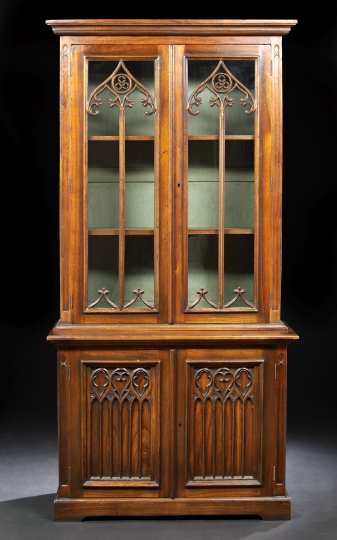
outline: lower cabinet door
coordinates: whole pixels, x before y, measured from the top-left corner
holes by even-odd
[[[135,351],[119,350],[79,350],[71,352],[70,440],[71,496],[90,497],[167,497],[169,484],[168,473],[163,466],[167,461],[168,446],[163,443],[168,437],[168,415],[165,411],[168,401],[165,382],[169,377],[169,353],[165,350],[158,351],[148,350]]]
[[[276,411],[275,390],[275,348],[253,349],[239,349],[230,348],[223,350],[182,350],[178,352],[177,379],[177,444],[178,448],[177,461],[177,497],[218,497],[255,496],[272,495],[275,472],[275,415]]]

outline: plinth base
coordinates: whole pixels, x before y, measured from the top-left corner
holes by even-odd
[[[80,521],[87,517],[100,516],[168,516],[195,515],[257,515],[266,520],[289,520],[291,514],[290,499],[287,495],[278,497],[260,497],[209,499],[148,499],[144,498],[132,499],[105,498],[101,499],[88,498],[82,499],[56,498],[54,502],[54,521]]]

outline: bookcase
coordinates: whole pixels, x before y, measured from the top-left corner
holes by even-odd
[[[47,337],[58,350],[59,487],[55,503],[55,520],[80,520],[88,516],[257,514],[266,519],[290,519],[290,500],[285,487],[287,345],[299,337],[280,319],[282,192],[282,38],[297,21],[293,20],[266,20],[96,19],[46,21],[60,38],[60,319]]]

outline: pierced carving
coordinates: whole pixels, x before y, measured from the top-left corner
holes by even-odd
[[[156,101],[149,91],[128,71],[122,59],[113,73],[91,93],[90,97],[87,103],[87,113],[94,116],[99,114],[98,110],[93,111],[91,107],[96,106],[97,108],[101,105],[102,101],[98,96],[106,89],[114,96],[108,101],[111,108],[117,106],[120,111],[132,107],[134,103],[133,99],[129,99],[129,97],[135,90],[139,90],[146,98],[140,100],[143,107],[150,107],[150,111],[144,111],[147,116],[154,114],[157,109]]]
[[[233,291],[236,295],[233,299],[224,306],[224,309],[229,307],[240,297],[246,305],[250,307],[250,308],[254,308],[254,305],[244,298],[243,295],[245,293],[245,289],[243,289],[240,287],[239,287]]]
[[[133,290],[133,292],[136,296],[133,299],[133,300],[128,303],[124,306],[124,309],[126,309],[132,305],[134,303],[135,303],[138,298],[148,307],[151,309],[155,309],[156,308],[152,305],[142,297],[145,291],[138,287],[137,289]]]
[[[234,290],[235,296],[231,301],[224,305],[223,310],[227,309],[228,308],[233,304],[234,304],[239,297],[240,297],[247,306],[254,309],[254,305],[244,298],[243,294],[245,293],[245,289],[238,287],[238,288]],[[194,308],[200,301],[203,297],[210,306],[220,311],[218,306],[207,299],[205,295],[208,293],[208,290],[202,288],[195,292],[200,295],[198,299],[189,306],[188,305],[187,310],[190,310]]]
[[[112,302],[110,300],[107,296],[109,294],[109,290],[107,290],[103,287],[102,289],[98,290],[98,292],[100,295],[100,296],[96,301],[89,305],[87,309],[91,309],[97,305],[102,299],[104,296],[104,298],[112,308],[118,310],[118,306]]]
[[[196,292],[200,295],[198,299],[189,306],[188,305],[187,310],[193,309],[200,301],[202,298],[212,307],[218,310],[219,309],[217,305],[212,302],[208,299],[207,300],[206,295],[208,292],[209,291],[203,288],[201,288]]]
[[[199,114],[200,110],[193,111],[193,107],[199,107],[203,101],[200,95],[206,88],[215,96],[210,98],[209,103],[211,107],[217,106],[223,112],[227,106],[231,107],[235,104],[233,98],[229,97],[230,95],[236,88],[245,95],[240,99],[241,105],[245,107],[249,105],[250,109],[245,111],[246,114],[250,114],[255,113],[257,106],[252,94],[228,69],[225,65],[223,59],[220,59],[217,66],[210,76],[203,81],[192,93],[188,101],[187,110],[191,115],[195,116]]]
[[[100,296],[96,301],[89,305],[87,309],[91,309],[94,307],[104,298],[112,308],[119,311],[119,307],[117,305],[110,301],[110,299],[106,296],[109,294],[109,290],[107,290],[103,287],[102,289],[98,290],[98,292]],[[138,287],[137,289],[133,290],[133,292],[136,296],[134,297],[132,301],[126,304],[123,309],[127,309],[129,307],[134,303],[135,303],[138,298],[148,307],[151,309],[155,309],[155,306],[154,306],[144,299],[142,295],[146,292],[145,291]]]

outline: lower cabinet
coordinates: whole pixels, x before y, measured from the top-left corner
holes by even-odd
[[[285,490],[285,431],[286,347],[271,346],[262,348],[186,349],[137,350],[87,349],[59,349],[59,454],[60,484],[55,506],[55,519],[64,520],[82,519],[91,515],[258,514],[267,519],[290,518],[290,501]]]

